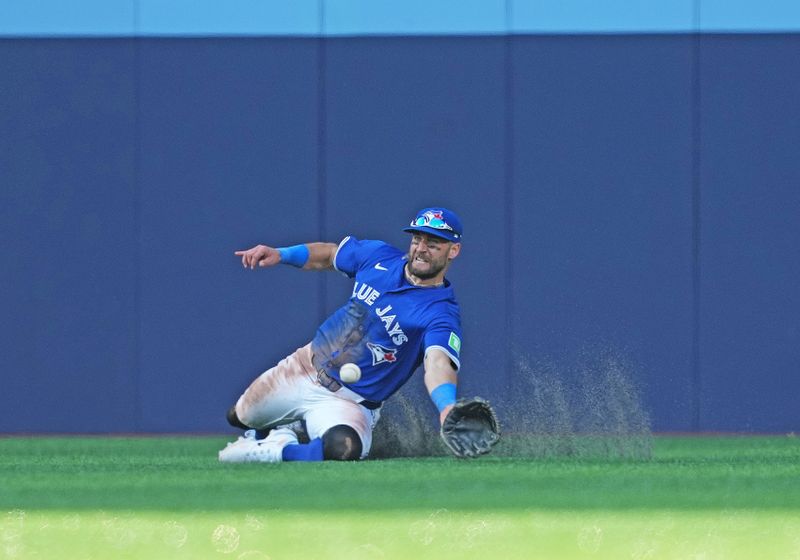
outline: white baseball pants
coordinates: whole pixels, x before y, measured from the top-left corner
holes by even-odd
[[[317,380],[317,373],[312,364],[311,344],[307,344],[255,379],[242,395],[236,404],[237,417],[246,425],[260,429],[270,428],[304,419],[310,439],[319,438],[329,429],[337,425],[347,425],[356,430],[362,440],[362,459],[367,456],[371,447],[373,429],[379,418],[379,410],[370,410],[358,404],[363,398],[345,387],[334,393],[321,386]]]

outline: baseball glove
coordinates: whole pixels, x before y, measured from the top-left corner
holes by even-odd
[[[468,399],[459,399],[448,413],[442,424],[440,435],[447,446],[458,458],[473,458],[491,451],[491,449],[500,439],[499,426],[495,412],[489,402],[479,397]]]

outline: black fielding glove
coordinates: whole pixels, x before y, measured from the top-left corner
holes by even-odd
[[[474,458],[490,452],[492,448],[500,439],[499,426],[495,412],[487,400],[478,397],[466,399],[459,399],[448,413],[442,424],[440,435],[447,446],[456,457],[463,458]]]

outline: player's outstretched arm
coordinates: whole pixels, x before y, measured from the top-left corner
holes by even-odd
[[[235,251],[235,255],[241,257],[243,267],[253,269],[257,267],[270,267],[281,263],[311,270],[320,270],[333,269],[333,261],[338,245],[331,243],[314,242],[290,247],[273,248],[265,245],[258,245],[250,249]]]
[[[440,423],[442,423],[455,402],[455,398],[457,379],[457,373],[448,355],[444,352],[436,348],[432,348],[426,354],[424,361],[424,381],[430,396],[440,413]]]
[[[303,268],[311,270],[334,270],[333,262],[339,245],[332,243],[316,242],[305,244],[309,251],[309,256],[307,261]]]

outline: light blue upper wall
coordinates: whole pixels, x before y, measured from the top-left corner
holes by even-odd
[[[800,32],[800,0],[403,0],[246,0],[0,0],[0,36],[348,36],[371,35],[464,35],[622,33],[762,32]]]
[[[696,0],[605,0],[601,2],[596,0],[555,0],[545,1],[511,0],[511,18],[512,32],[522,34],[559,33],[677,33],[695,31],[694,9]]]
[[[138,33],[145,36],[198,35],[274,36],[273,35],[319,36],[321,0],[128,0],[138,3]]]
[[[129,36],[135,34],[135,0],[0,0],[0,36],[55,36],[65,35],[92,36],[96,35]]]
[[[699,19],[700,29],[707,32],[795,32],[800,31],[800,0],[697,0],[699,4]]]
[[[320,36],[322,0],[0,0],[0,36],[213,36],[217,35],[238,36]]]
[[[374,35],[444,35],[452,34],[465,35],[501,35],[506,33],[508,28],[506,17],[506,0],[404,0],[400,2],[393,0],[326,0],[324,10],[324,34],[337,36]]]

